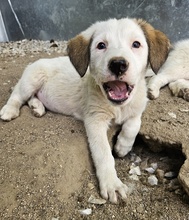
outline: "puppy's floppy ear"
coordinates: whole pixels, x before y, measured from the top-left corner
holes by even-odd
[[[149,48],[149,61],[152,69],[156,74],[160,68],[166,60],[170,49],[171,47],[170,41],[166,35],[162,32],[153,28],[150,24],[145,21],[141,19],[138,19],[137,22],[141,27],[146,37]]]
[[[90,47],[92,39],[93,30],[92,26],[85,31],[81,33],[75,37],[68,41],[67,52],[70,59],[70,60],[77,71],[80,75],[82,77],[84,76],[87,70],[89,64],[90,58]]]

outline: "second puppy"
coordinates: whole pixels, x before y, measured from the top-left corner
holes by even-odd
[[[173,49],[170,53],[166,61],[162,67],[160,69],[157,75],[154,75],[150,80],[148,86],[148,94],[150,99],[156,99],[159,95],[160,91],[161,90],[159,89],[168,84],[172,92],[175,96],[181,97],[187,101],[189,101],[189,39],[188,39],[177,42],[176,44],[175,44]]]

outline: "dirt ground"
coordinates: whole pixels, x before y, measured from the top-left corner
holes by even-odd
[[[87,201],[91,195],[100,199],[98,185],[91,159],[83,123],[72,118],[57,114],[47,111],[46,115],[41,118],[37,118],[32,115],[28,107],[24,106],[21,111],[21,116],[10,122],[6,122],[0,121],[1,132],[0,139],[0,219],[5,220],[38,220],[91,219],[140,220],[145,219],[156,220],[185,220],[189,219],[189,201],[188,197],[178,182],[176,178],[164,179],[155,186],[151,186],[147,183],[148,173],[143,169],[138,181],[131,179],[129,173],[133,155],[138,155],[141,159],[143,164],[157,163],[159,168],[166,172],[173,171],[176,176],[184,160],[182,153],[178,151],[173,151],[154,153],[138,137],[131,154],[122,159],[116,158],[116,169],[121,180],[127,184],[132,190],[126,203],[120,200],[118,204],[114,205],[107,202],[104,204],[92,204]],[[11,87],[15,85],[27,64],[41,57],[50,57],[46,54],[41,53],[34,55],[29,55],[21,57],[11,57],[0,58],[0,108],[4,105],[10,94]],[[92,213],[89,215],[82,215],[79,210],[91,209]]]

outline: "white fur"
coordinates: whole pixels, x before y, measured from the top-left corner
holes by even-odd
[[[125,156],[132,148],[136,136],[139,131],[141,122],[141,116],[146,106],[147,100],[146,94],[145,73],[148,62],[148,47],[146,38],[140,26],[134,20],[128,19],[122,19],[120,20],[113,19],[103,22],[98,22],[80,34],[86,39],[92,38],[90,50],[90,57],[89,70],[82,79],[72,65],[68,57],[62,57],[51,59],[41,59],[30,65],[26,68],[21,78],[16,86],[7,103],[2,109],[0,113],[1,119],[9,121],[19,116],[21,106],[27,101],[35,115],[39,117],[45,114],[45,110],[44,105],[48,109],[55,112],[73,116],[84,121],[90,148],[100,186],[100,191],[103,198],[109,199],[113,203],[117,202],[117,192],[121,195],[124,200],[126,198],[127,188],[116,175],[115,164],[111,151],[107,136],[107,131],[111,123],[122,124],[122,130],[119,135],[115,150],[120,157]],[[104,82],[116,80],[116,76],[109,71],[108,63],[112,57],[124,57],[129,63],[128,70],[123,75],[118,77],[120,81],[124,81],[135,86],[130,96],[124,103],[117,105],[108,100],[102,85]],[[98,50],[96,46],[101,41],[105,42],[108,46],[106,50]],[[142,47],[136,48],[132,47],[133,41],[139,41]]]
[[[173,49],[170,53],[166,61],[159,71],[158,74],[153,76],[150,80],[148,86],[148,92],[150,99],[154,99],[158,98],[160,92],[160,88],[161,88],[169,83],[169,87],[174,95],[183,97],[185,100],[189,101],[189,39],[186,40],[183,40],[178,42],[175,44]]]

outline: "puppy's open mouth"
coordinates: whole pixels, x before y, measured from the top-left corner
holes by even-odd
[[[106,93],[109,100],[118,104],[121,104],[128,99],[134,87],[133,85],[129,85],[125,82],[120,81],[116,80],[117,81],[110,81],[103,84],[103,87]]]

